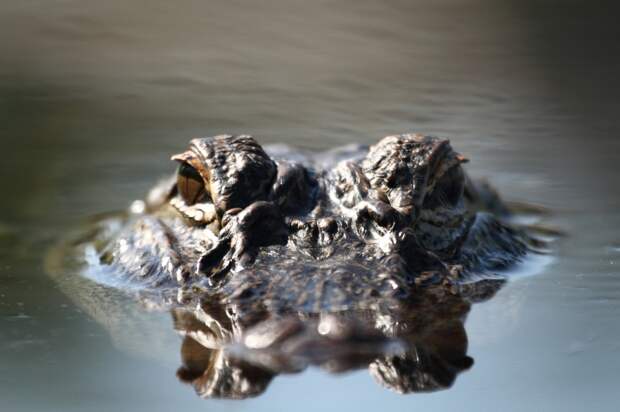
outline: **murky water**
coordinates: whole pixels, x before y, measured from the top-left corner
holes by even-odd
[[[51,410],[255,410],[414,410],[616,410],[620,368],[620,128],[618,27],[613,10],[602,3],[525,1],[314,1],[243,2],[239,1],[110,1],[95,3],[32,0],[3,2],[0,8],[0,131],[2,200],[0,206],[0,409],[4,411]],[[460,375],[451,389],[430,394],[399,395],[381,388],[363,371],[335,377],[317,369],[276,378],[261,397],[242,402],[203,400],[176,378],[180,343],[168,313],[135,313],[150,329],[134,330],[94,321],[46,272],[44,256],[57,239],[93,214],[123,208],[173,167],[167,157],[183,148],[190,137],[228,132],[252,133],[262,142],[282,142],[315,150],[350,142],[372,143],[385,134],[414,131],[450,136],[454,147],[472,159],[468,169],[476,176],[488,176],[508,199],[538,203],[555,211],[546,221],[570,234],[557,244],[556,259],[535,276],[518,276],[488,302],[474,306],[465,325],[474,366]]]

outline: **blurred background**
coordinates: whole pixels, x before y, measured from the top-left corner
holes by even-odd
[[[507,1],[459,0],[414,1],[330,0],[206,1],[202,0],[150,1],[3,0],[0,4],[0,258],[0,409],[8,411],[44,410],[168,410],[172,408],[225,410],[356,409],[499,410],[615,410],[620,368],[620,235],[620,118],[620,27],[614,1],[536,0]],[[558,244],[554,262],[528,277],[517,277],[491,301],[474,307],[466,324],[474,368],[460,376],[452,389],[427,395],[397,395],[381,388],[363,371],[336,378],[318,370],[276,379],[261,398],[240,403],[202,400],[173,376],[180,358],[169,314],[149,315],[161,323],[162,345],[157,351],[136,340],[132,350],[114,340],[103,325],[93,321],[45,274],[45,252],[69,230],[93,214],[120,209],[143,194],[160,177],[174,170],[168,156],[184,148],[189,138],[226,133],[250,133],[262,143],[282,142],[307,149],[324,149],[350,142],[371,144],[385,135],[411,131],[448,136],[456,149],[470,158],[469,173],[488,177],[507,199],[543,204],[554,212],[547,222],[570,234]]]

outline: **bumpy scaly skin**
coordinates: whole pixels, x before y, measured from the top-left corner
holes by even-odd
[[[179,378],[193,384],[201,396],[247,397],[261,393],[276,373],[296,371],[311,363],[342,370],[366,366],[380,383],[399,392],[429,390],[450,386],[457,373],[471,366],[463,324],[470,303],[490,298],[504,281],[472,275],[492,273],[519,261],[528,251],[531,240],[525,232],[504,222],[507,209],[489,186],[472,182],[460,166],[466,159],[453,151],[447,139],[411,134],[386,137],[371,148],[350,148],[313,155],[278,150],[272,159],[251,136],[222,136],[192,140],[188,151],[172,157],[181,164],[177,178],[160,184],[125,218],[102,222],[96,241],[101,261],[121,277],[137,281],[159,298],[174,300],[176,328],[187,337],[182,350],[185,366],[179,370]],[[223,349],[232,344],[243,346],[245,355],[234,361]],[[397,342],[402,350],[391,354],[385,347]],[[257,349],[259,362],[246,362]]]
[[[496,270],[518,261],[527,251],[527,236],[501,221],[491,208],[478,210],[479,191],[501,203],[482,187],[477,187],[466,177],[460,165],[465,159],[453,151],[447,139],[408,134],[387,137],[370,148],[363,160],[338,159],[332,166],[322,169],[280,159],[276,162],[249,136],[223,136],[192,140],[189,150],[172,158],[194,169],[195,191],[204,195],[196,202],[192,193],[183,193],[181,186],[173,184],[166,190],[156,189],[161,195],[146,208],[147,212],[133,217],[125,230],[108,240],[105,250],[106,263],[116,266],[121,274],[157,285],[166,284],[173,287],[202,286],[226,299],[236,290],[269,288],[280,292],[270,300],[287,309],[340,307],[368,307],[384,298],[402,300],[415,293],[420,283],[444,283],[454,290],[469,273]]]

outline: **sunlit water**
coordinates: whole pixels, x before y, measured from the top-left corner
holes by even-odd
[[[0,411],[51,410],[320,410],[616,410],[620,378],[620,189],[620,129],[618,27],[613,10],[583,2],[511,2],[442,0],[437,2],[388,1],[150,2],[112,1],[87,4],[75,1],[11,1],[0,4],[0,130],[2,199],[0,207]],[[45,257],[56,241],[92,215],[125,207],[161,176],[174,169],[167,157],[183,148],[190,137],[229,132],[252,133],[263,143],[283,142],[307,149],[322,149],[353,142],[368,144],[387,134],[414,131],[450,136],[454,148],[471,158],[470,174],[489,177],[507,199],[537,203],[554,211],[544,222],[569,234],[556,244],[552,261],[534,263],[535,275],[522,276],[532,268],[517,268],[515,277],[490,301],[474,306],[465,324],[474,367],[460,375],[451,389],[430,394],[399,395],[379,387],[365,371],[335,377],[317,369],[276,378],[261,397],[241,402],[200,399],[174,376],[179,363],[179,343],[169,314],[144,311],[119,294],[119,313],[130,313],[145,327],[137,331],[89,316],[46,270]]]

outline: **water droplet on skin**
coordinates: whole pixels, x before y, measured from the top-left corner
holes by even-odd
[[[330,330],[331,330],[331,326],[330,322],[320,322],[317,329],[319,334],[325,336],[325,335],[329,334]]]
[[[142,214],[144,213],[146,209],[146,205],[144,201],[140,200],[135,200],[137,201],[132,202],[129,209],[130,213],[135,214]]]

